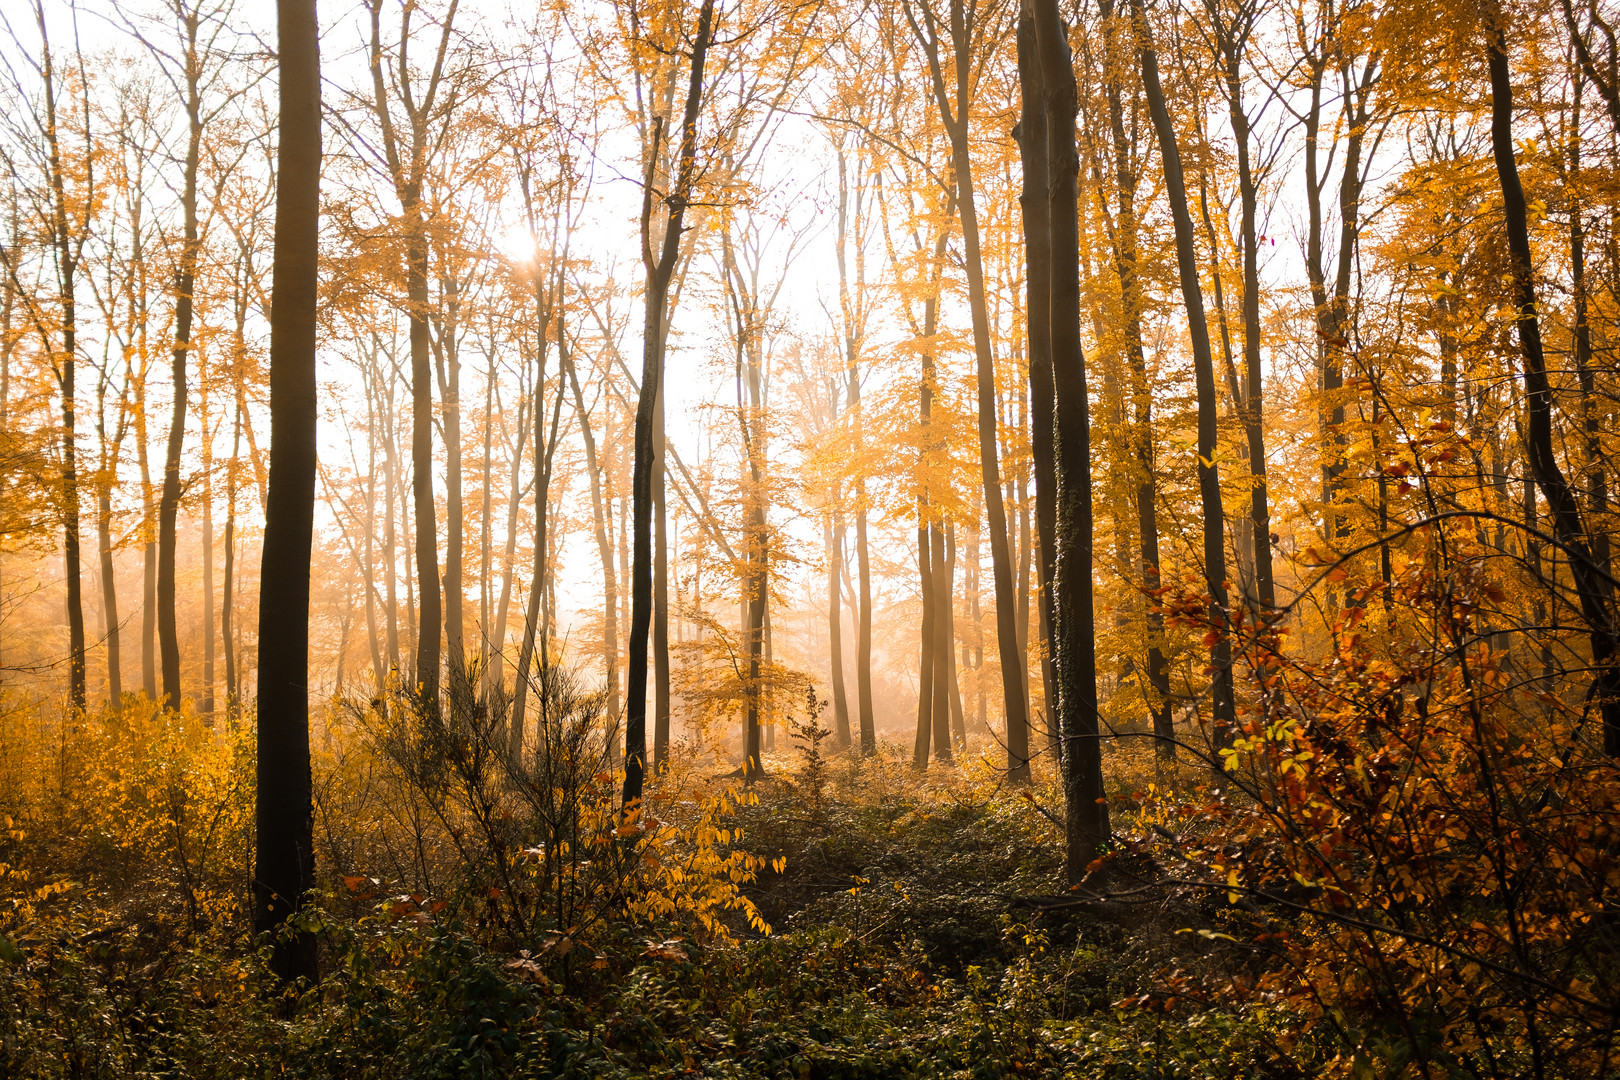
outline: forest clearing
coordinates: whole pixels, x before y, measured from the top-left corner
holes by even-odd
[[[477,0],[15,0],[0,13],[0,1078],[139,1077],[1587,1078],[1620,1075],[1620,584],[1612,564],[1620,320],[1620,50],[1609,0]]]

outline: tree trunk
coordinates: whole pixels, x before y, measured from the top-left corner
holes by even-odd
[[[852,736],[845,683],[842,636],[841,561],[844,528],[841,514],[830,513],[824,527],[824,544],[828,565],[828,592],[827,609],[830,677],[834,710],[834,744],[836,749],[846,750],[851,746]]]
[[[855,257],[856,278],[853,296],[849,280],[848,257],[851,193],[844,154],[838,153],[839,194],[836,253],[839,276],[841,310],[844,322],[846,410],[852,419],[854,447],[858,450],[864,446],[864,425],[860,402],[859,352],[864,336],[864,256],[859,237],[863,196],[859,185],[853,190],[856,232]],[[856,616],[857,631],[856,656],[857,707],[861,754],[866,757],[876,753],[875,726],[871,684],[871,606],[867,530],[867,506],[864,470],[857,470],[854,481],[857,576],[859,580]]]
[[[107,667],[107,693],[109,701],[116,706],[121,702],[122,692],[119,612],[115,576],[111,530],[112,518],[111,497],[114,467],[110,460],[104,460],[97,481],[97,531],[104,620]]]
[[[624,798],[626,809],[638,806],[643,790],[646,762],[646,692],[649,634],[653,611],[652,534],[654,446],[653,431],[658,388],[663,383],[664,331],[671,277],[679,256],[684,216],[694,188],[698,114],[703,92],[703,70],[712,32],[715,0],[703,0],[691,49],[691,69],[682,120],[676,179],[665,199],[667,213],[661,251],[654,260],[650,234],[654,192],[650,180],[660,135],[656,133],[648,182],[644,186],[642,224],[646,269],[643,367],[633,436],[634,462],[632,483],[633,547]],[[663,132],[661,119],[655,131]]]
[[[1224,23],[1211,6],[1214,37],[1235,145],[1241,208],[1240,237],[1243,274],[1242,318],[1244,343],[1244,365],[1242,394],[1235,404],[1245,427],[1251,483],[1250,521],[1257,614],[1263,616],[1275,610],[1263,425],[1263,389],[1261,375],[1261,338],[1258,265],[1259,241],[1257,232],[1258,192],[1250,156],[1251,126],[1243,101],[1242,54],[1252,38],[1256,16],[1252,8],[1240,8],[1230,23]]]
[[[516,675],[508,731],[508,755],[513,762],[520,761],[524,742],[525,715],[530,672],[538,640],[542,675],[549,662],[548,644],[541,618],[548,578],[549,502],[553,455],[560,431],[561,408],[567,389],[560,379],[548,437],[544,409],[546,340],[545,331],[551,310],[558,311],[557,335],[560,353],[567,347],[560,311],[561,286],[560,271],[551,302],[541,316],[534,385],[533,432],[535,464],[535,534],[532,578]]]
[[[1179,148],[1159,80],[1158,62],[1142,0],[1131,0],[1139,37],[1143,82],[1158,141],[1175,232],[1179,275],[1192,346],[1198,413],[1197,432],[1198,476],[1203,515],[1205,583],[1210,595],[1209,622],[1216,639],[1211,649],[1214,742],[1217,750],[1228,747],[1236,729],[1225,555],[1225,526],[1217,458],[1217,410],[1213,359],[1203,304],[1193,230]]]
[[[919,523],[917,531],[917,563],[922,612],[919,639],[918,700],[912,767],[919,771],[927,770],[932,736],[933,695],[935,683],[933,677],[934,655],[937,639],[935,627],[936,613],[936,595],[931,567],[930,527],[926,524],[928,511],[925,501],[919,500]]]
[[[612,539],[611,502],[604,496],[601,480],[603,475],[597,448],[571,352],[563,351],[561,361],[572,389],[580,428],[585,448],[587,470],[589,475],[595,535],[604,578],[603,617],[603,648],[606,665],[606,686],[610,715],[616,715],[619,707],[618,644],[618,590]]]
[[[449,698],[452,709],[463,716],[471,711],[472,689],[466,677],[464,564],[465,510],[463,495],[459,336],[460,285],[452,276],[443,281],[445,310],[435,354],[441,399],[440,413],[446,457],[444,470],[446,523],[445,557],[442,576],[445,666],[449,681]]]
[[[271,312],[271,457],[261,580],[276,589],[275,603],[260,604],[256,810],[255,931],[274,935],[271,967],[283,981],[316,977],[315,937],[310,933],[278,934],[287,918],[302,904],[314,881],[308,710],[309,591],[317,446],[316,317],[321,111],[317,27],[313,1],[278,0],[280,121]]]
[[[1055,513],[1053,634],[1057,721],[1064,741],[1062,769],[1066,811],[1065,871],[1070,884],[1078,882],[1111,834],[1101,772],[1100,731],[1096,681],[1092,570],[1093,542],[1089,413],[1084,356],[1081,348],[1077,202],[1078,154],[1075,138],[1076,92],[1067,36],[1055,0],[1037,0],[1033,10],[1045,111],[1048,155],[1048,204],[1051,262],[1049,318],[1055,405],[1056,508]]]
[[[871,662],[872,640],[870,575],[864,484],[859,484],[857,492],[856,530],[857,561],[859,584],[859,602],[857,636],[857,689],[861,750],[863,757],[876,755],[875,720],[871,681]]]
[[[156,640],[157,610],[157,570],[156,509],[153,497],[154,486],[151,480],[147,434],[145,426],[145,396],[142,384],[138,384],[135,400],[137,455],[142,487],[142,538],[143,594],[141,644],[142,666],[142,689],[150,701],[158,701],[157,651]]]
[[[1028,728],[1028,712],[1015,624],[1016,596],[998,459],[995,376],[969,137],[970,120],[969,91],[971,28],[963,0],[951,0],[951,38],[954,49],[955,109],[951,107],[952,94],[947,89],[939,55],[937,29],[927,8],[921,9],[928,32],[912,25],[927,55],[936,105],[951,142],[958,219],[961,225],[976,364],[979,448],[987,527],[991,547],[996,603],[998,652],[1001,665],[1004,706],[1008,727]]]
[[[200,92],[201,60],[197,51],[197,18],[188,12],[186,22],[189,37],[185,57],[185,104],[188,120],[188,140],[181,195],[184,234],[175,284],[176,294],[174,344],[172,352],[173,399],[159,512],[157,583],[157,628],[161,662],[162,690],[167,708],[178,709],[182,706],[180,657],[176,617],[176,569],[177,519],[181,490],[180,467],[185,432],[189,363],[197,265],[200,252],[197,185],[203,127]]]
[[[959,685],[955,646],[956,634],[953,595],[957,551],[954,522],[947,522],[944,535],[945,548],[944,565],[946,629],[942,636],[947,644],[947,683],[949,691],[948,701],[951,729],[955,746],[961,749],[966,749],[966,733],[964,709]]]
[[[428,243],[420,217],[419,195],[408,189],[405,210],[409,232],[406,239],[406,265],[411,377],[412,422],[411,454],[414,515],[417,610],[418,617],[413,687],[431,728],[439,722],[439,676],[443,624],[436,538],[436,510],[433,480],[432,425],[433,418],[429,328],[426,312],[429,301],[427,277]]]
[[[1016,130],[1022,169],[1020,203],[1025,255],[1027,367],[1030,386],[1030,440],[1035,479],[1035,505],[1037,553],[1036,597],[1041,632],[1047,641],[1047,657],[1052,653],[1051,643],[1056,511],[1056,465],[1054,451],[1054,392],[1050,329],[1051,244],[1048,199],[1048,145],[1034,17],[1027,7],[1020,17],[1017,34],[1018,71],[1021,89],[1020,121]],[[1016,785],[1030,782],[1030,735],[1028,725],[1009,727],[1007,737],[1009,780]]]
[[[930,529],[930,566],[933,578],[932,584],[935,596],[933,665],[932,735],[935,761],[942,765],[954,764],[953,743],[950,722],[950,661],[953,649],[951,612],[952,598],[952,584],[945,554],[944,527],[938,520]]]
[[[664,387],[661,382],[658,388],[653,433],[655,460],[653,466],[654,563],[652,644],[654,675],[654,744],[652,767],[656,773],[666,770],[669,764],[671,707],[669,644],[667,511],[665,491],[665,471],[666,445]]]
[[[1122,65],[1109,50],[1108,104],[1110,133],[1115,160],[1115,180],[1118,192],[1116,268],[1120,282],[1123,313],[1122,328],[1129,371],[1132,415],[1131,443],[1136,473],[1135,491],[1141,583],[1145,595],[1144,630],[1147,659],[1147,683],[1144,694],[1160,759],[1175,760],[1175,735],[1172,721],[1168,666],[1163,650],[1163,618],[1152,598],[1161,585],[1156,474],[1153,449],[1153,398],[1146,367],[1142,322],[1144,306],[1139,269],[1140,250],[1135,200],[1138,178],[1135,166],[1136,139],[1126,131],[1122,93]],[[1113,18],[1114,0],[1102,0],[1104,18]],[[1128,18],[1119,32],[1132,33]]]
[[[238,396],[233,422],[233,439],[232,454],[227,466],[226,520],[224,532],[224,556],[221,610],[221,629],[223,638],[227,718],[233,725],[237,717],[240,698],[235,640],[235,539],[237,500],[236,489],[241,433],[241,402]]]
[[[57,92],[58,88],[43,4],[36,3],[35,14],[41,40],[39,72],[44,96],[50,223],[48,241],[53,249],[60,313],[61,356],[58,361],[48,337],[42,342],[48,362],[52,365],[61,397],[61,518],[63,529],[63,560],[69,640],[69,703],[72,716],[78,717],[86,708],[86,646],[81,577],[79,481],[76,440],[76,280],[83,248],[83,237],[74,238],[70,225],[64,163],[59,137]],[[15,283],[18,268],[12,263],[7,268]]]
[[[212,477],[213,461],[205,395],[200,404],[200,422],[203,428],[202,517],[201,523],[203,615],[204,646],[203,651],[202,694],[199,704],[199,710],[211,726],[215,709],[215,670],[216,650],[214,572],[214,550],[212,504],[213,492]]]
[[[1498,6],[1490,15],[1486,29],[1489,71],[1492,94],[1492,145],[1502,196],[1506,231],[1512,262],[1513,288],[1527,399],[1525,444],[1531,472],[1546,501],[1555,534],[1568,555],[1573,581],[1588,632],[1595,678],[1593,697],[1603,718],[1604,750],[1611,756],[1620,756],[1620,667],[1615,664],[1615,641],[1609,581],[1599,570],[1589,548],[1577,500],[1555,457],[1552,430],[1552,391],[1544,358],[1533,275],[1533,255],[1528,233],[1526,202],[1517,168],[1512,139],[1512,86],[1505,33],[1505,17]]]

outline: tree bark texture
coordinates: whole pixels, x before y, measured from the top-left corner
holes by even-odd
[[[271,447],[261,581],[277,600],[260,606],[256,785],[255,930],[275,935],[271,967],[283,981],[316,976],[315,938],[310,933],[279,933],[315,883],[308,708],[309,595],[317,442],[316,319],[321,117],[317,26],[314,0],[278,0],[280,118],[271,303]]]

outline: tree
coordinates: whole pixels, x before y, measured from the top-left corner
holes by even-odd
[[[1212,708],[1215,747],[1224,748],[1235,735],[1236,710],[1229,629],[1231,625],[1227,589],[1224,515],[1217,458],[1217,416],[1213,360],[1204,308],[1194,236],[1179,146],[1159,77],[1158,58],[1142,0],[1132,0],[1138,41],[1141,75],[1159,145],[1168,201],[1175,229],[1178,272],[1192,350],[1198,410],[1197,433],[1198,476],[1203,526],[1203,576],[1209,598],[1208,617],[1211,630]]]
[[[703,0],[689,44],[690,60],[688,84],[680,122],[679,147],[667,189],[660,195],[654,188],[660,146],[666,138],[674,139],[665,116],[655,118],[644,186],[641,218],[643,263],[646,274],[645,313],[643,331],[643,365],[633,434],[631,620],[629,640],[624,806],[635,807],[641,798],[646,768],[646,687],[648,648],[653,596],[651,517],[653,508],[654,424],[659,388],[662,384],[670,283],[680,255],[683,223],[697,183],[698,114],[703,101],[704,66],[713,37],[715,0]],[[661,202],[664,210],[663,238],[654,250],[654,208]]]
[[[277,602],[260,606],[259,641],[255,885],[255,930],[276,935],[271,965],[283,981],[315,977],[315,938],[305,930],[289,935],[278,933],[315,883],[308,708],[309,589],[317,459],[316,316],[321,135],[320,69],[314,0],[278,0],[278,28],[280,84],[276,209],[270,314],[271,458],[261,581],[275,583]]]
[[[184,0],[171,0],[169,11],[176,23],[178,53],[171,56],[163,46],[148,41],[148,48],[163,61],[163,69],[186,113],[185,144],[180,181],[182,236],[175,261],[172,366],[173,399],[158,512],[157,565],[156,572],[157,632],[161,662],[161,690],[168,708],[181,707],[180,650],[175,617],[175,557],[177,522],[182,483],[180,474],[188,398],[188,368],[191,353],[199,257],[204,240],[199,230],[199,179],[205,129],[229,103],[234,94],[227,94],[211,108],[205,107],[205,95],[216,88],[222,72],[215,46],[231,20],[230,0],[207,6],[191,6]]]
[[[370,23],[369,55],[373,97],[369,103],[379,128],[380,145],[377,149],[400,205],[404,231],[405,304],[409,328],[410,356],[412,493],[414,508],[416,580],[419,615],[413,685],[429,715],[437,716],[444,617],[437,547],[437,518],[433,485],[431,331],[429,316],[429,241],[425,192],[433,152],[442,144],[441,133],[462,97],[455,75],[446,67],[458,1],[452,0],[440,21],[438,46],[425,77],[410,66],[407,53],[415,4],[407,4],[401,16],[400,42],[390,58],[383,44],[381,20],[385,0],[368,0]],[[393,117],[396,106],[403,115],[404,129],[396,127]],[[457,671],[462,658],[451,657]]]
[[[1001,31],[976,9],[971,12],[962,0],[951,0],[947,18],[942,20],[928,3],[907,3],[904,11],[927,62],[934,103],[950,143],[956,208],[961,226],[977,374],[978,433],[984,504],[992,557],[1005,714],[1009,728],[1029,729],[1025,666],[1015,626],[1013,568],[998,460],[995,365],[989,322],[974,173],[969,137],[976,68],[974,46],[984,47],[981,39],[996,40]],[[942,30],[948,33],[951,52],[948,60],[943,54]],[[947,85],[946,62],[954,76],[954,86]],[[950,645],[939,662],[946,663]]]
[[[1617,663],[1611,579],[1600,571],[1592,555],[1578,501],[1554,454],[1552,427],[1552,390],[1543,349],[1534,278],[1533,253],[1529,238],[1527,204],[1517,166],[1513,142],[1513,88],[1508,59],[1507,18],[1499,5],[1493,5],[1483,24],[1491,92],[1491,144],[1502,195],[1505,230],[1511,259],[1512,291],[1526,393],[1525,444],[1533,477],[1547,502],[1554,533],[1566,553],[1580,608],[1586,624],[1595,676],[1592,695],[1602,715],[1604,751],[1612,757],[1620,757],[1620,667]]]
[[[1092,573],[1091,432],[1085,366],[1080,337],[1078,190],[1079,161],[1075,133],[1077,94],[1067,36],[1054,0],[1034,7],[1034,29],[1039,57],[1047,146],[1047,214],[1050,258],[1048,320],[1055,402],[1053,448],[1055,458],[1053,667],[1056,676],[1058,724],[1064,740],[1063,773],[1066,813],[1065,870],[1071,883],[1077,883],[1111,834],[1102,784]]]
[[[28,61],[39,82],[39,99],[25,118],[34,135],[39,186],[26,189],[32,223],[47,254],[52,279],[54,314],[24,286],[16,243],[0,250],[8,274],[38,339],[58,392],[61,424],[58,446],[59,491],[56,502],[63,533],[63,557],[68,628],[69,706],[77,714],[86,708],[86,641],[82,598],[79,471],[77,442],[78,278],[100,195],[97,188],[96,153],[92,134],[89,81],[83,51],[75,47],[71,86],[58,66],[50,43],[44,0],[36,0],[33,11],[40,44],[38,55]],[[77,117],[63,108],[63,91],[72,95],[66,105],[79,111]],[[26,101],[30,97],[19,84],[16,95]]]

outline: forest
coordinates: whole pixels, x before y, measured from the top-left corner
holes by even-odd
[[[1620,1076],[1620,589],[1610,555],[1620,504],[1620,7],[1606,0],[704,0],[14,0],[0,7],[0,982],[0,1078],[40,1078],[1572,1078]]]

